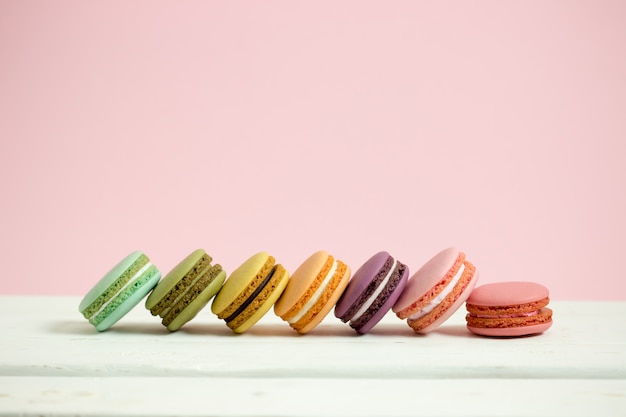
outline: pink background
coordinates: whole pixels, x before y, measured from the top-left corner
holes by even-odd
[[[553,299],[626,299],[626,274],[620,269],[626,253],[626,1],[416,2],[63,2],[1,1],[0,6],[0,159],[2,294],[82,294],[126,253],[141,248],[164,273],[195,248],[203,247],[229,272],[257,251],[267,250],[292,271],[314,251],[325,248],[355,269],[378,250],[387,250],[415,270],[438,251],[452,245],[462,248],[481,271],[481,283],[503,280],[535,280],[549,286]]]

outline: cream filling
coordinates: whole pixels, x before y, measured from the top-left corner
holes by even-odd
[[[383,280],[375,290],[373,294],[367,299],[361,307],[355,314],[351,320],[354,321],[358,320],[371,306],[387,285],[397,265],[397,261],[394,257],[393,263],[389,271]]]
[[[132,285],[133,285],[137,278],[138,278],[152,266],[151,262],[149,261],[129,279],[120,290],[101,306],[99,310],[94,313],[89,319],[91,319],[98,316],[117,296],[123,292]]]
[[[288,323],[293,324],[299,321],[319,300],[326,289],[337,269],[338,263],[335,259],[328,273],[318,288],[313,295],[309,300],[299,311],[296,315],[287,321]]]
[[[190,289],[194,287],[199,280],[205,275],[212,266],[210,263],[204,270],[199,273],[189,286],[184,289],[180,293],[174,300],[174,301],[167,306],[166,305],[159,314],[162,318],[168,313],[170,309],[178,303]]]
[[[460,279],[465,269],[465,265],[461,263],[461,266],[458,271],[449,284],[422,309],[418,312],[408,317],[408,320],[416,320],[424,316],[429,313],[437,307],[452,291]]]

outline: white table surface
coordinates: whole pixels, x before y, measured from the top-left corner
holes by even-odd
[[[77,311],[80,297],[20,297],[0,296],[1,335],[0,356],[0,415],[84,415],[88,416],[183,415],[236,416],[521,416],[626,416],[626,302],[550,302],[555,314],[552,329],[539,336],[511,339],[493,339],[474,336],[465,329],[463,308],[434,333],[420,337],[391,313],[368,335],[359,336],[333,316],[329,316],[311,334],[299,336],[271,312],[246,334],[236,336],[206,308],[179,332],[170,334],[141,304],[107,332],[97,333]]]

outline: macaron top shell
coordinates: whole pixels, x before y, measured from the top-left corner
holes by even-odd
[[[456,248],[452,247],[443,250],[433,257],[425,264],[410,278],[396,303],[393,307],[393,311],[397,313],[411,306],[417,300],[433,288],[453,267],[461,255],[461,251]]]
[[[514,281],[510,282],[501,282],[481,285],[473,290],[466,302],[469,304],[485,306],[509,306],[532,303],[549,297],[549,290],[544,286],[534,282],[529,282]]]

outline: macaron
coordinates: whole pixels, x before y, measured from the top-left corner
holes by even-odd
[[[227,275],[219,264],[211,265],[212,259],[202,248],[193,252],[176,265],[162,280],[146,300],[145,306],[154,316],[159,315],[162,319],[162,323],[170,331],[176,331],[196,316],[199,311],[211,300],[220,289]]]
[[[441,251],[420,268],[409,280],[403,292],[392,309],[400,319],[407,319],[407,323],[416,333],[423,334],[433,331],[452,315],[467,299],[475,286],[479,275],[475,266],[466,259],[466,255],[457,248],[451,247]]]
[[[467,328],[473,333],[485,336],[498,336],[511,337],[529,335],[544,332],[552,326],[552,310],[547,307],[549,300],[549,290],[544,286],[534,282],[500,282],[496,283],[485,284],[474,289],[466,302],[467,316],[466,314]]]
[[[161,277],[160,271],[151,263],[149,258],[140,251],[135,251],[123,259],[98,281],[84,297],[80,303],[79,310],[88,321],[100,332],[108,329],[125,315],[143,299],[154,287]]]
[[[362,334],[366,333],[376,325],[392,307],[399,297],[406,284],[410,269],[404,264],[393,257],[387,252],[383,251],[374,255],[359,268],[350,280],[344,292],[336,305],[334,313],[336,317],[349,324],[358,333]]]
[[[249,258],[235,270],[228,278],[211,306],[212,312],[225,321],[228,327],[236,333],[242,333],[246,331],[262,318],[277,300],[285,288],[289,279],[289,275],[286,269],[281,265],[276,263],[275,258],[265,252],[260,252]]]
[[[301,334],[306,334],[319,324],[336,304],[346,287],[350,278],[351,272],[350,268],[343,262],[334,258],[331,254],[325,251],[318,251],[312,255],[301,264],[293,274],[282,295],[274,307],[275,314],[288,322],[291,327]]]

